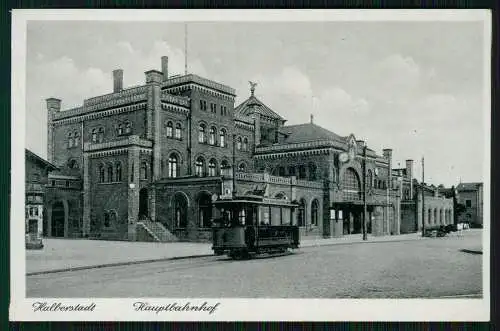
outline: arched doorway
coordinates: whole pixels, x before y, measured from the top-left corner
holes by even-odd
[[[187,211],[188,203],[185,196],[181,193],[177,193],[174,197],[174,227],[177,228],[186,228],[187,226]]]
[[[51,236],[56,237],[64,237],[65,223],[65,211],[63,203],[60,201],[56,202],[52,205],[52,213],[51,232]]]
[[[212,210],[212,206],[211,195],[206,192],[203,192],[199,194],[198,199],[198,224],[200,228],[204,228],[211,227]]]
[[[149,216],[148,211],[148,192],[146,188],[144,188],[139,191],[139,219],[144,218]]]

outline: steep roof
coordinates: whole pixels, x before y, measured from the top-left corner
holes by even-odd
[[[286,134],[287,136],[284,141],[286,143],[297,143],[314,141],[321,140],[332,140],[344,143],[347,142],[347,139],[317,125],[312,123],[304,123],[302,124],[285,126],[280,129],[280,132]]]
[[[48,168],[52,170],[54,170],[58,169],[57,166],[54,165],[36,154],[29,150],[25,148],[25,157],[30,158]]]
[[[238,115],[247,116],[251,115],[252,109],[249,105],[254,105],[253,107],[256,112],[262,115],[270,118],[284,121],[285,119],[271,109],[262,102],[256,97],[252,95],[235,108],[235,114]]]

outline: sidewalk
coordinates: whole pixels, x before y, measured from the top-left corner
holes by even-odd
[[[214,255],[211,249],[211,243],[190,243],[186,242],[164,243],[112,241],[74,239],[44,239],[44,250],[26,250],[26,275],[67,270],[87,269],[108,266],[150,262],[166,260],[198,257]],[[389,242],[395,241],[425,240],[429,238],[421,238],[421,232],[401,235],[376,237],[369,235],[367,241],[362,241],[362,234],[349,235],[340,238],[302,237],[300,248],[341,244]],[[458,233],[451,233],[447,236],[458,236]]]

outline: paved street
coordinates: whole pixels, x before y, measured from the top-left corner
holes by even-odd
[[[30,276],[27,277],[27,297],[233,297],[264,298],[397,298],[461,296],[476,295],[482,291],[482,278],[481,231],[473,230],[457,236],[410,241],[393,242],[361,243],[302,248],[287,256],[238,261],[229,260],[225,257],[209,257],[150,263]]]

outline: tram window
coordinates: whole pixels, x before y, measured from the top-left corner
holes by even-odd
[[[241,211],[240,209],[239,216],[239,222],[241,225],[245,225],[246,221],[246,216],[245,211],[243,208]]]

